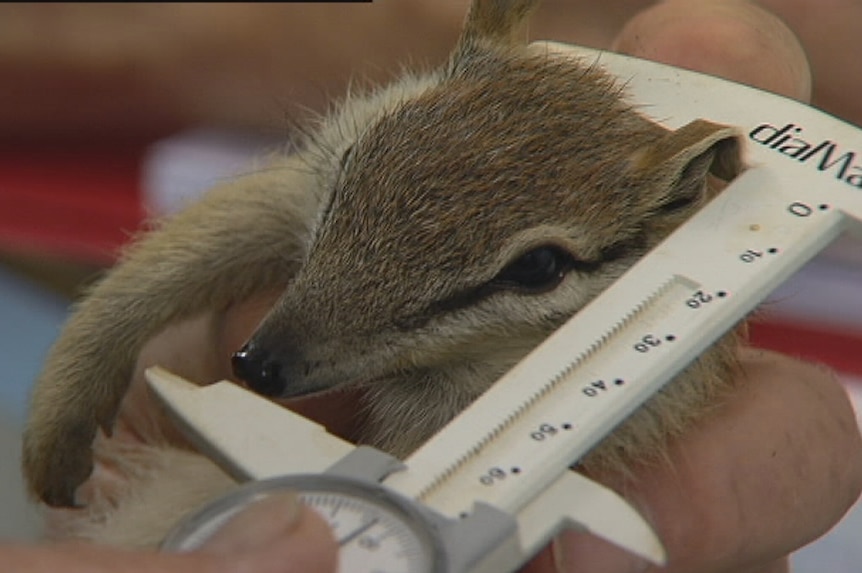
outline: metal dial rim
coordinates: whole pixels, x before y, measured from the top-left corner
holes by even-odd
[[[348,499],[360,499],[372,506],[378,507],[395,517],[400,527],[408,532],[427,553],[431,564],[429,569],[409,573],[442,573],[445,569],[446,560],[442,542],[438,534],[438,527],[414,502],[379,484],[343,476],[320,474],[301,474],[248,482],[212,501],[183,519],[170,531],[160,545],[161,550],[179,552],[194,550],[231,517],[254,502],[282,491],[294,491],[301,497],[305,494],[317,494],[340,495]]]

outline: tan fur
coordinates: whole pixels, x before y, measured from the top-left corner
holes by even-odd
[[[643,118],[622,99],[620,89],[599,68],[529,51],[515,34],[535,1],[476,0],[451,61],[440,70],[405,78],[372,94],[351,97],[319,125],[295,157],[273,159],[265,168],[216,190],[138,241],[114,270],[81,302],[52,350],[36,386],[24,447],[25,470],[31,489],[50,505],[68,504],[91,469],[91,445],[98,427],[110,429],[145,341],[168,325],[208,310],[217,311],[260,292],[284,287],[284,293],[252,339],[279,359],[294,395],[349,385],[364,386],[370,397],[363,441],[403,455],[411,451],[699,207],[709,197],[708,173],[731,179],[742,169],[734,131],[701,120],[672,133]],[[731,380],[733,339],[728,339],[702,358],[585,460],[591,465],[619,471],[636,458],[657,455],[669,436],[679,434],[710,407]],[[533,293],[500,280],[501,272],[525,253],[545,244],[566,252],[580,263],[551,288]],[[135,494],[157,499],[159,486],[141,484],[168,480],[174,466],[151,460],[157,477],[136,479]]]
[[[174,448],[144,445],[135,443],[102,442],[94,449],[99,461],[98,472],[113,472],[113,476],[96,476],[93,486],[87,494],[87,505],[85,509],[51,509],[48,514],[46,535],[52,539],[78,539],[131,548],[155,548],[171,528],[189,513],[214,497],[236,487],[236,483],[206,458],[194,453]]]

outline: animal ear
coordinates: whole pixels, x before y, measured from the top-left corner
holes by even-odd
[[[537,4],[539,0],[472,0],[463,29],[452,58],[452,69],[460,68],[483,44],[506,46],[526,45],[526,35],[521,33],[528,17]]]
[[[630,169],[642,188],[654,190],[660,194],[650,193],[643,196],[644,201],[649,202],[643,206],[653,212],[672,212],[682,210],[687,206],[699,203],[710,192],[709,174],[723,181],[730,181],[742,172],[743,166],[739,133],[733,128],[716,124],[703,120],[696,120],[676,130],[668,132],[645,149],[638,151],[630,159]]]

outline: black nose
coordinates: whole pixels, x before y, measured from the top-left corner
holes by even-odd
[[[248,384],[251,389],[260,394],[267,396],[278,396],[284,394],[286,383],[281,374],[281,369],[279,363],[271,358],[267,351],[256,346],[253,342],[249,342],[233,355],[231,359],[232,368],[235,375]]]

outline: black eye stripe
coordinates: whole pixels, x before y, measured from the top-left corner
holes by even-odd
[[[533,279],[538,290],[533,292],[541,292],[551,289],[561,282],[565,275],[571,271],[586,273],[596,272],[605,264],[633,255],[642,254],[646,247],[646,238],[642,230],[629,237],[624,238],[601,249],[597,257],[590,259],[577,258],[560,247],[552,245],[539,246],[525,253],[504,268],[487,286],[498,288],[516,288],[520,286],[525,291],[531,290],[530,280],[525,281],[520,279]],[[543,261],[550,261],[549,256],[553,256],[554,265],[546,268],[544,278],[548,280],[544,285],[540,285],[542,274],[537,270],[528,266]],[[532,274],[527,271],[534,270]],[[552,284],[556,278],[556,284]]]
[[[602,249],[596,261],[597,267],[603,264],[615,261],[628,256],[641,254],[645,251],[647,242],[646,236],[642,231],[632,236],[607,246]]]
[[[542,291],[519,288],[516,284],[499,281],[499,274],[495,278],[483,284],[451,293],[449,296],[430,304],[420,312],[399,322],[398,327],[405,330],[421,327],[435,316],[470,307],[493,295],[502,291],[519,291],[525,294],[540,294]],[[586,260],[577,259],[559,247],[547,245],[542,248],[556,249],[567,258],[565,266],[559,269],[565,269],[559,283],[566,273],[573,271],[583,273],[595,272],[603,265],[623,258],[642,254],[646,247],[646,238],[644,232],[640,232],[603,248],[596,259]],[[545,290],[552,290],[556,284]]]

